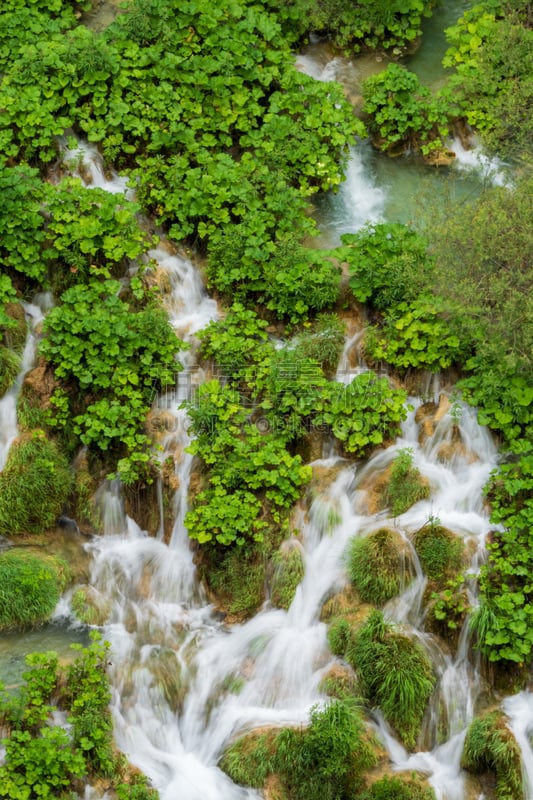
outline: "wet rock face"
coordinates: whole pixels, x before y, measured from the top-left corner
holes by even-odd
[[[36,405],[43,409],[49,408],[50,404],[50,398],[57,385],[53,373],[51,366],[43,359],[39,359],[37,366],[26,375],[23,385],[23,391],[33,398]]]

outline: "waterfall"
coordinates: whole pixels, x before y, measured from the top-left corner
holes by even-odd
[[[47,294],[35,298],[35,304],[22,303],[28,327],[25,344],[22,356],[20,369],[13,384],[0,400],[0,472],[5,466],[11,445],[18,435],[17,416],[16,410],[18,397],[26,374],[32,367],[34,363],[39,326],[43,318],[45,310],[51,305],[51,297]]]

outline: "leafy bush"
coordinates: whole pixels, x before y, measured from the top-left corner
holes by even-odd
[[[523,795],[521,756],[520,749],[511,732],[506,725],[503,717],[497,710],[480,716],[473,720],[467,731],[461,761],[461,767],[476,774],[483,773],[489,771],[494,772],[496,776],[497,794],[498,800],[514,800]]]
[[[414,466],[412,449],[407,448],[399,451],[392,463],[389,480],[383,496],[384,505],[390,507],[393,518],[401,515],[416,503],[430,496],[430,487],[428,481],[421,474],[418,468]]]
[[[95,281],[74,286],[62,294],[60,305],[52,309],[45,320],[46,337],[40,344],[41,353],[54,365],[55,375],[77,389],[70,398],[64,393],[56,393],[51,400],[57,411],[51,423],[64,428],[74,421],[74,431],[84,443],[103,451],[113,450],[116,458],[123,457],[117,466],[123,482],[130,483],[138,479],[150,461],[149,439],[142,429],[155,392],[162,386],[175,383],[175,373],[181,369],[176,356],[182,344],[175,334],[164,311],[149,305],[137,312],[132,311],[129,304],[119,297],[120,282],[107,279],[101,283]]]
[[[39,533],[52,526],[60,513],[72,487],[73,477],[66,459],[53,441],[47,439],[41,429],[20,437],[14,442],[10,450],[5,468],[0,475],[0,535],[15,535],[21,533]]]
[[[14,270],[23,274],[28,278],[43,283],[46,278],[46,263],[43,258],[42,247],[45,238],[44,219],[42,212],[42,205],[45,195],[45,188],[39,179],[38,171],[25,165],[10,167],[0,164],[0,189],[3,199],[0,210],[0,263],[5,270]],[[4,292],[11,283],[7,275],[2,275],[0,279],[0,285]]]
[[[400,592],[401,588],[410,581],[409,562],[407,557],[405,544],[397,533],[387,528],[383,528],[366,536],[357,536],[353,537],[348,547],[347,556],[347,563],[349,576],[362,601],[378,605],[383,605],[389,600]]]
[[[376,223],[365,226],[355,234],[346,234],[341,237],[342,245],[334,251],[337,258],[348,262],[350,274],[350,286],[357,300],[363,303],[367,302],[373,307],[384,312],[394,308],[399,302],[415,302],[427,287],[433,272],[433,262],[427,250],[428,244],[420,234],[408,226],[397,223]]]
[[[260,360],[265,353],[268,336],[265,329],[268,323],[258,317],[253,310],[245,308],[242,303],[236,302],[229,308],[225,318],[218,320],[212,321],[197,335],[201,342],[201,356],[213,359],[225,377],[236,379],[242,377],[245,367]]]
[[[437,95],[433,96],[430,91],[420,83],[417,75],[395,62],[391,62],[384,71],[366,78],[363,84],[363,111],[369,118],[368,126],[374,143],[380,150],[394,154],[405,152],[420,152],[427,157],[434,150],[442,149],[450,132],[449,121],[455,114],[448,101]]]
[[[288,609],[292,603],[298,585],[304,577],[305,569],[302,553],[298,546],[288,544],[276,552],[272,558],[273,574],[270,583],[270,599],[273,605],[279,608]]]
[[[336,369],[345,341],[345,323],[335,314],[321,313],[316,318],[304,332],[297,336],[297,348],[305,357],[320,364],[325,373],[330,373]]]
[[[368,620],[358,633],[350,656],[352,665],[358,672],[362,691],[369,702],[378,706],[390,724],[394,727],[408,749],[415,748],[427,704],[436,682],[428,655],[419,643],[405,635],[392,624],[385,621],[381,612],[373,611]]]
[[[412,367],[438,371],[458,362],[464,351],[460,338],[453,332],[439,307],[438,301],[423,298],[411,303],[399,303],[385,318],[381,327],[368,328],[365,340],[365,352],[375,361],[383,360],[402,371]]]
[[[407,396],[403,390],[394,389],[386,378],[378,378],[375,373],[368,371],[357,376],[347,385],[331,382],[324,398],[322,408],[315,418],[316,423],[329,425],[333,434],[342,444],[345,451],[359,457],[367,455],[371,449],[395,437],[400,431],[400,424],[407,414],[407,409],[404,404]]]
[[[0,553],[0,574],[2,590],[0,597],[0,629],[23,628],[37,625],[45,621],[51,616],[64,589],[68,574],[68,568],[66,564],[53,556],[37,554],[29,551],[15,548],[10,550]]]
[[[487,545],[489,552],[488,563],[481,569],[480,580],[481,604],[474,614],[471,621],[477,636],[479,646],[490,661],[507,660],[522,663],[529,658],[533,645],[533,608],[530,601],[531,537],[533,514],[533,454],[530,447],[517,461],[501,465],[492,475],[486,490],[492,505],[491,521],[504,526],[503,532],[494,531]]]
[[[242,545],[247,541],[261,542],[269,529],[281,529],[286,522],[289,508],[298,499],[300,487],[310,479],[311,469],[303,465],[300,456],[293,456],[286,450],[284,439],[272,434],[263,435],[257,427],[248,422],[248,415],[235,392],[228,387],[223,387],[215,380],[200,386],[195,402],[188,405],[193,431],[196,437],[189,447],[189,452],[199,456],[209,468],[209,485],[196,496],[193,507],[186,515],[185,522],[190,537],[204,543],[214,539],[222,545]]]

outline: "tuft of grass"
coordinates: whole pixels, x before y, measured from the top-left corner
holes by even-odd
[[[405,545],[399,534],[392,530],[383,527],[365,537],[354,537],[349,544],[347,552],[347,565],[350,578],[362,601],[378,605],[382,605],[399,593],[401,588],[410,580],[409,563],[406,557]]]
[[[421,500],[429,498],[430,492],[430,485],[413,463],[413,451],[409,447],[399,451],[392,464],[389,481],[383,497],[384,505],[390,507],[391,512],[394,517],[401,515],[413,505]]]
[[[21,364],[21,359],[19,355],[12,350],[0,345],[0,398],[4,395],[13,384],[20,370]]]
[[[357,633],[353,647],[347,654],[347,658],[357,672],[363,694],[367,701],[378,706],[409,749],[414,749],[421,727],[426,707],[436,681],[428,655],[420,644],[406,635],[396,625],[386,622],[381,611],[374,610],[363,627]]]
[[[273,568],[273,572],[270,584],[270,598],[273,605],[279,608],[288,609],[293,601],[297,587],[303,578],[305,571],[304,563],[302,553],[300,549],[297,545],[291,546],[286,547],[282,546],[274,555],[271,561]]]
[[[276,739],[280,732],[276,728],[252,732],[241,737],[231,744],[224,754],[219,766],[235,783],[259,789],[263,788],[269,775],[275,773],[275,747]]]
[[[54,610],[68,579],[68,565],[61,560],[50,555],[38,555],[28,550],[16,548],[0,553],[0,630],[33,627],[45,622]]]
[[[0,535],[15,535],[21,533],[40,533],[53,526],[71,490],[73,479],[67,460],[53,441],[47,439],[42,430],[36,430],[29,434],[25,434],[15,441],[10,451],[6,465],[0,476]]]
[[[425,574],[433,581],[442,582],[455,576],[461,568],[464,555],[464,545],[461,539],[450,531],[443,527],[436,520],[430,520],[428,524],[423,527],[414,534],[412,540]]]
[[[523,796],[523,787],[520,749],[513,735],[506,725],[502,713],[494,711],[482,715],[473,720],[468,729],[465,740],[461,761],[461,767],[466,770],[477,774],[487,772],[492,772],[496,775],[497,795],[498,800],[515,800]]]
[[[205,566],[204,574],[209,586],[222,610],[230,614],[245,618],[253,615],[265,600],[266,570],[264,555],[257,549],[251,549],[247,552],[242,548],[225,548],[226,552],[222,552],[217,548],[212,548]]]
[[[359,800],[435,800],[435,794],[432,788],[423,784],[417,779],[412,779],[401,777],[391,777],[385,776],[376,782],[359,796]]]

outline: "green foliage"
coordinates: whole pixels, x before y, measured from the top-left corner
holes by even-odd
[[[447,581],[445,588],[438,592],[433,592],[431,596],[432,602],[428,612],[436,622],[437,627],[444,630],[446,635],[451,631],[457,631],[463,626],[466,615],[471,609],[464,587],[464,577],[460,575]],[[473,613],[470,619],[470,626],[474,629],[473,621],[477,618],[478,608]]]
[[[235,783],[259,789],[263,788],[269,775],[275,772],[275,747],[278,731],[272,730],[260,733],[252,732],[241,737],[231,744],[224,754],[219,766]]]
[[[6,271],[14,270],[23,274],[30,279],[44,282],[46,277],[46,265],[42,253],[42,246],[45,238],[44,219],[41,209],[45,193],[44,185],[39,180],[37,171],[25,165],[10,167],[0,165],[0,191],[2,195],[2,202],[0,210],[0,264]],[[13,298],[11,283],[7,275],[0,275],[1,303]]]
[[[373,611],[368,620],[358,633],[351,655],[351,664],[357,670],[364,695],[369,702],[380,707],[385,717],[396,730],[404,743],[410,750],[415,748],[426,706],[435,684],[435,680],[428,655],[418,642],[409,638],[393,625],[385,621],[381,612]]]
[[[465,740],[461,761],[461,767],[476,774],[490,771],[496,774],[496,788],[498,800],[514,800],[523,795],[521,756],[520,749],[511,732],[506,725],[503,717],[497,710],[480,716],[473,720],[468,729]]]
[[[464,546],[461,538],[441,526],[438,520],[431,519],[429,523],[414,533],[412,540],[425,574],[433,581],[441,582],[446,578],[450,577],[460,569],[463,560]]]
[[[480,649],[491,661],[506,660],[522,663],[530,657],[533,644],[533,610],[531,582],[531,536],[533,517],[533,455],[531,448],[516,461],[502,465],[493,473],[486,490],[492,505],[491,521],[504,528],[493,532],[487,545],[489,552],[488,563],[482,568],[480,578],[481,603],[472,620]]]
[[[0,475],[0,534],[15,535],[21,533],[39,533],[51,527],[60,513],[72,486],[73,479],[66,459],[52,440],[48,440],[40,429],[18,438],[11,447],[5,468]]]
[[[307,358],[320,364],[325,373],[333,372],[336,368],[345,342],[345,323],[335,314],[322,313],[318,315],[305,331],[297,336],[297,348]]]
[[[359,796],[359,800],[435,800],[435,794],[431,787],[422,785],[422,783],[416,780],[403,777],[388,777],[386,776],[373,783],[371,787],[365,791]]]
[[[445,31],[451,47],[444,58],[444,66],[454,66],[457,72],[450,78],[450,87],[456,95],[461,111],[470,125],[481,133],[485,145],[515,158],[528,157],[532,143],[528,109],[531,105],[533,91],[531,77],[533,66],[533,33],[527,11],[521,15],[516,3],[510,12],[502,8],[500,3],[483,2],[466,11],[456,24]]]
[[[72,736],[73,742],[83,755],[85,763],[90,773],[108,777],[113,775],[115,768],[115,760],[112,743],[112,721],[109,705],[111,697],[106,671],[106,664],[108,657],[109,643],[100,641],[99,634],[95,634],[91,645],[85,649],[80,645],[72,645],[73,649],[78,651],[79,655],[67,669],[66,678],[66,685],[63,692],[63,701],[70,711],[69,721],[72,725]]]
[[[50,555],[43,555],[15,548],[0,553],[0,629],[23,628],[37,625],[48,619],[54,610],[65,586],[68,569],[66,564]]]
[[[296,545],[284,547],[282,544],[282,548],[275,553],[272,559],[273,573],[270,583],[270,599],[273,605],[279,608],[288,609],[292,603],[298,585],[304,577],[305,569],[303,557],[300,548]]]
[[[162,386],[175,383],[175,373],[181,368],[176,359],[177,352],[183,345],[177,338],[163,309],[149,305],[135,313],[119,295],[120,282],[111,280],[76,285],[62,294],[60,305],[51,310],[45,321],[47,336],[41,343],[41,353],[54,365],[55,375],[77,389],[70,397],[60,391],[51,399],[57,413],[50,423],[62,428],[74,421],[74,431],[84,443],[103,451],[112,450],[116,458],[122,457],[117,466],[123,482],[130,483],[139,478],[150,462],[149,439],[141,429],[155,393]],[[85,395],[90,389],[90,401]]]
[[[315,418],[316,423],[329,425],[333,434],[342,444],[345,451],[359,457],[365,456],[374,448],[395,437],[400,431],[400,424],[408,413],[405,404],[408,395],[402,390],[393,388],[386,378],[378,378],[374,372],[368,371],[357,376],[348,384],[330,383],[324,398],[322,408]]]
[[[259,318],[253,310],[245,308],[242,303],[235,302],[229,309],[224,319],[211,321],[203,330],[199,332],[198,337],[202,343],[201,354],[204,358],[212,358],[226,377],[236,379],[242,376],[244,369],[251,363],[256,363],[263,357],[266,347],[268,336],[265,329],[268,323]]]
[[[247,411],[236,392],[228,387],[222,387],[218,381],[211,381],[201,386],[194,403],[187,404],[195,438],[189,447],[189,452],[199,456],[209,468],[209,486],[197,495],[192,509],[187,513],[185,521],[190,537],[204,543],[214,539],[222,545],[236,544],[242,545],[247,541],[261,542],[269,529],[283,527],[286,523],[289,507],[298,499],[300,487],[309,480],[311,469],[302,465],[301,457],[289,455],[282,438],[272,434],[263,435],[257,427],[249,422]]]
[[[431,94],[430,90],[423,86],[416,75],[397,63],[391,62],[384,71],[366,78],[363,84],[363,111],[369,118],[369,129],[375,145],[382,151],[397,154],[403,152],[420,152],[426,156],[437,150],[442,149],[450,132],[449,121],[454,115],[454,110],[448,99]]]
[[[406,557],[406,548],[400,537],[393,531],[385,527],[366,536],[356,536],[352,538],[347,551],[347,567],[350,578],[362,601],[378,605],[383,605],[389,600],[400,592],[401,588],[409,582],[409,563]]]
[[[427,242],[419,233],[405,225],[398,223],[375,223],[365,226],[355,234],[346,234],[341,237],[342,245],[334,251],[337,258],[348,262],[350,274],[350,285],[357,300],[363,303],[368,302],[373,308],[385,312],[391,310],[400,302],[414,302],[427,286],[432,277],[433,269],[433,262],[427,251]]]
[[[116,786],[116,791],[118,800],[158,800],[159,795],[156,790],[148,786],[148,782],[146,777],[142,775],[134,775],[129,783],[121,783]]]
[[[87,282],[98,275],[106,278],[121,277],[128,265],[136,260],[152,243],[140,226],[137,218],[139,207],[119,194],[114,194],[99,188],[85,188],[78,179],[69,178],[48,192],[46,207],[48,219],[46,233],[48,245],[43,255],[50,264],[54,275],[54,289],[63,289],[74,282]]]
[[[411,303],[400,303],[385,317],[381,326],[368,329],[365,340],[365,352],[375,361],[383,360],[402,371],[412,367],[431,370],[436,372],[458,362],[464,353],[464,348],[459,337],[453,332],[441,310],[441,305],[437,299],[421,298]]]
[[[3,740],[6,750],[5,765],[0,767],[0,797],[10,800],[31,800],[35,798],[55,798],[63,796],[63,792],[71,785],[74,778],[81,778],[85,773],[85,764],[82,756],[71,748],[70,738],[66,730],[60,727],[50,727],[44,726],[37,737],[26,731],[13,731],[8,739]]]
[[[430,496],[430,486],[413,462],[413,451],[409,447],[398,451],[392,463],[389,480],[385,490],[383,499],[385,506],[389,507],[393,518],[401,515],[416,503]]]

